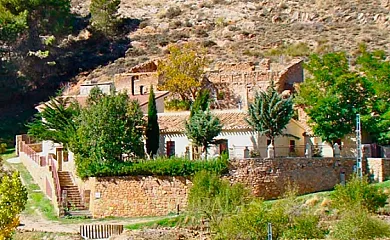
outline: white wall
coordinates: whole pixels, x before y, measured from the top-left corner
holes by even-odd
[[[54,143],[54,142],[49,140],[46,140],[42,141],[42,149],[41,156],[43,156],[47,157],[49,153],[56,154],[56,149],[57,147],[61,147],[62,145],[58,143]]]
[[[253,150],[260,153],[260,157],[266,157],[267,149],[267,138],[264,136],[260,136],[256,133],[251,131],[223,131],[219,136],[215,138],[216,140],[221,139],[226,139],[228,142],[229,154],[231,158],[235,157],[240,158],[244,158],[244,151],[247,146],[249,150]],[[299,137],[299,140],[292,137],[277,137],[275,140],[275,146],[276,156],[290,156],[289,149],[290,140],[295,140],[296,149],[296,156],[304,156],[304,152],[305,140],[303,136],[304,129],[299,126],[295,122],[291,122],[287,127],[287,132],[295,136]],[[160,146],[159,151],[160,155],[165,154],[166,156],[166,149],[164,149],[167,141],[175,141],[175,156],[185,156],[186,146],[190,146],[190,142],[184,134],[167,134],[161,133]],[[215,154],[216,151],[215,146],[211,146],[208,151],[211,156]]]

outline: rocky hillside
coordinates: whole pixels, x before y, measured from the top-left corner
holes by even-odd
[[[255,61],[264,56],[270,57],[281,61],[290,56],[306,56],[312,52],[343,51],[353,52],[357,48],[358,44],[364,42],[371,48],[390,49],[390,0],[297,0],[293,1],[273,0],[208,0],[204,1],[188,0],[142,0],[136,1],[122,0],[120,11],[121,17],[141,20],[137,30],[129,34],[132,47],[127,50],[126,57],[119,59],[105,67],[97,69],[83,79],[99,78],[103,76],[108,77],[116,73],[124,72],[130,67],[154,57],[163,55],[167,44],[185,41],[196,41],[208,48],[212,59],[220,61]],[[74,11],[84,15],[88,14],[89,1],[74,0],[73,7]]]

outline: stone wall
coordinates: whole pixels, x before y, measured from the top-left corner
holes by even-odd
[[[93,216],[97,218],[112,216],[125,217],[158,216],[165,215],[173,212],[177,212],[178,206],[180,211],[186,209],[189,190],[192,184],[189,179],[178,177],[127,176],[125,177],[105,177],[91,178],[83,183],[83,189],[90,191],[90,210]],[[283,194],[288,184],[296,185],[299,189],[299,193],[308,193],[333,189],[336,184],[340,183],[342,173],[347,180],[352,173],[355,159],[349,158],[314,158],[310,159],[302,158],[284,158],[282,159],[254,159],[232,160],[230,172],[226,177],[233,183],[242,183],[248,186],[256,196],[266,199],[273,199],[278,197]]]
[[[95,218],[105,217],[109,216],[126,217],[157,216],[166,215],[170,213],[180,211],[185,209],[187,205],[187,200],[188,190],[192,183],[187,179],[179,177],[154,177],[150,176],[146,177],[138,176],[139,177],[127,176],[125,177],[107,177],[91,178],[84,184],[91,189],[90,202],[90,211]]]
[[[378,182],[382,182],[390,179],[390,158],[367,158],[368,168],[368,170],[371,176],[370,176],[374,181]]]
[[[300,194],[328,190],[332,189],[337,184],[341,182],[341,174],[344,173],[347,180],[353,172],[353,167],[356,160],[351,158],[313,158],[309,159],[305,158],[283,158],[279,159],[255,159],[231,160],[231,167],[228,178],[232,182],[238,182],[242,183],[250,188],[255,196],[261,197],[265,199],[271,199],[276,198],[283,194],[288,184],[297,186]]]

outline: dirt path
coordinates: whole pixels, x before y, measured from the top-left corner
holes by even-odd
[[[90,219],[85,220],[85,223],[81,222],[77,223],[63,223],[60,221],[53,221],[45,219],[43,216],[35,216],[21,215],[20,220],[21,225],[17,228],[21,230],[32,231],[37,231],[59,233],[70,233],[75,234],[79,233],[80,225],[89,224],[114,224],[127,225],[139,223],[143,223],[157,220],[167,218],[166,216],[162,217],[146,218],[137,218],[114,220],[98,220],[100,219],[92,220],[88,220]]]
[[[19,230],[30,231],[36,231],[56,233],[66,233],[77,234],[79,231],[80,225],[89,224],[114,224],[127,225],[139,223],[143,223],[157,220],[167,218],[167,216],[160,217],[140,218],[116,219],[73,219],[49,220],[37,209],[35,209],[35,213],[31,214],[22,213],[20,217],[20,225],[18,228]],[[9,167],[14,168],[12,165],[21,163],[20,159],[16,157],[17,158],[11,158],[6,160]],[[29,182],[25,182],[25,179],[22,178],[22,182],[25,184],[30,184]]]

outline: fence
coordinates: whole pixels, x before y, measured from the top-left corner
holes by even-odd
[[[34,162],[39,165],[40,165],[40,157],[39,153],[35,152],[30,146],[23,141],[22,140],[21,147],[21,152],[25,153],[28,157],[29,158]]]
[[[109,238],[113,235],[118,235],[122,233],[123,231],[123,225],[81,225],[80,228],[80,235],[85,239],[107,239]]]

